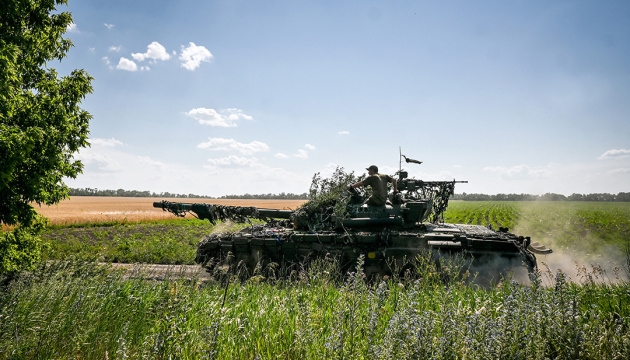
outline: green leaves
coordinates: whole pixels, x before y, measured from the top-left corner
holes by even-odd
[[[30,227],[19,227],[10,232],[6,232],[0,233],[0,274],[5,273],[13,273],[20,269],[27,268],[32,268],[35,263],[39,260],[41,254],[38,235],[43,230],[48,220],[35,214],[36,219]]]
[[[335,215],[339,220],[348,216],[347,209],[348,197],[344,195],[347,186],[355,183],[359,181],[358,177],[354,175],[354,172],[346,173],[342,167],[337,167],[331,178],[322,178],[320,174],[316,173],[313,177],[309,192],[309,201],[298,208],[291,219],[298,228],[308,228],[312,230],[321,229],[331,225],[322,219],[323,216],[330,220],[330,215]]]
[[[63,183],[63,177],[75,178],[82,171],[82,164],[72,158],[75,152],[88,145],[87,139],[90,114],[79,107],[86,94],[92,93],[91,78],[84,70],[75,70],[70,75],[60,78],[55,70],[47,67],[49,61],[63,59],[73,42],[62,37],[72,20],[71,14],[65,12],[57,13],[57,5],[66,4],[67,0],[0,0],[0,223],[28,227],[34,223],[36,213],[30,204],[34,202],[51,205],[67,197],[68,189]],[[28,242],[16,242],[18,253],[0,251],[0,260],[9,257],[18,258],[20,249],[26,255],[36,244]],[[15,240],[19,237],[15,232]]]

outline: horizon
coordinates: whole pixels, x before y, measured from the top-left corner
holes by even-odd
[[[161,193],[152,192],[148,190],[141,190],[133,189],[129,190],[125,189],[109,189],[87,188],[70,188],[70,192],[79,191],[92,190],[98,192],[117,192],[121,190],[124,192],[149,193],[150,197],[161,196],[175,195],[175,197],[213,198],[221,199],[219,198],[242,197],[248,195],[253,197],[270,196],[276,197],[281,195],[288,196],[304,196],[308,197],[308,191],[299,193],[286,192],[274,193],[253,193],[231,194],[226,194],[218,196],[211,196],[204,194],[160,192]],[[613,196],[626,195],[630,194],[630,192],[608,193],[573,193],[569,195],[548,192],[541,194],[515,193],[499,193],[495,194],[458,192],[454,192],[452,196],[488,196],[493,197],[501,195],[510,196],[521,196],[542,197],[550,195],[559,195],[568,198],[577,195],[581,196],[598,195],[609,195]],[[101,196],[99,195],[68,195],[71,196]],[[116,196],[114,195],[102,195],[105,196]]]

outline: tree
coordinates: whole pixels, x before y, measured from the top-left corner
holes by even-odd
[[[0,223],[18,226],[12,233],[2,232],[0,239],[0,273],[31,265],[37,256],[38,241],[31,241],[41,228],[41,221],[31,203],[53,205],[67,197],[69,188],[63,183],[64,177],[75,178],[82,170],[82,163],[73,158],[73,154],[81,148],[89,145],[87,141],[90,114],[78,106],[87,94],[92,92],[91,77],[84,70],[76,70],[67,76],[59,77],[55,69],[47,67],[49,62],[63,59],[73,42],[62,37],[73,21],[69,12],[57,12],[57,6],[67,4],[67,0],[0,0]],[[11,259],[20,259],[17,265]]]

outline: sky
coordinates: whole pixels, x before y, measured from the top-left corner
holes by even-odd
[[[382,173],[393,175],[399,170],[401,153],[424,164],[402,164],[412,177],[427,180],[467,180],[456,186],[456,193],[526,193],[531,194],[616,193],[630,190],[630,1],[314,1],[71,0],[57,10],[72,12],[74,22],[65,35],[75,43],[65,59],[47,64],[63,75],[82,68],[93,77],[93,91],[81,104],[93,117],[90,126],[90,146],[74,156],[85,164],[83,175],[66,181],[68,186],[78,188],[118,189],[218,196],[233,194],[306,193],[315,172],[328,177],[337,166],[361,175],[374,163]]]

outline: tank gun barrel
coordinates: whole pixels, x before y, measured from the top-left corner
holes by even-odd
[[[448,181],[427,181],[411,178],[407,178],[407,174],[403,172],[399,175],[398,184],[398,189],[402,191],[402,190],[413,191],[417,190],[426,189],[450,188],[449,192],[453,192],[455,183],[468,183],[468,181],[460,181],[456,180]]]
[[[271,218],[282,219],[289,219],[293,211],[289,210],[268,209],[253,207],[230,206],[224,205],[201,203],[185,203],[165,201],[153,202],[153,207],[162,209],[172,213],[177,216],[183,217],[188,213],[193,213],[197,218],[208,220],[214,224],[217,221],[233,220],[239,222],[244,222],[248,219],[267,219]]]

